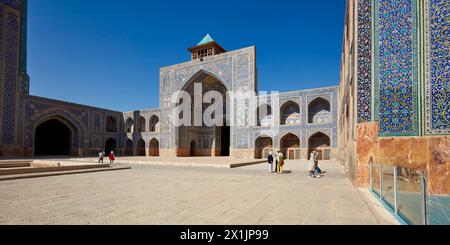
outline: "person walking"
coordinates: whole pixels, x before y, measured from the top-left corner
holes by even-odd
[[[114,151],[111,151],[110,155],[109,156],[110,164],[113,164],[115,159],[115,156]]]
[[[279,165],[278,158],[278,152],[275,152],[274,157],[274,167],[273,165],[274,169],[273,172],[276,173],[278,172],[278,163]]]
[[[284,160],[284,156],[282,152],[280,151],[278,151],[278,158],[277,156],[278,162],[278,174],[282,174],[283,172]]]
[[[310,160],[308,165],[309,177],[310,178],[316,178],[316,157],[314,149],[310,154]]]
[[[274,152],[270,151],[268,157],[268,172],[271,173],[273,172],[272,167],[274,160],[273,153]]]
[[[104,163],[104,159],[105,153],[102,149],[100,152],[99,150],[99,158],[98,162],[99,164],[102,163],[103,164]]]
[[[317,149],[314,150],[314,155],[315,169],[315,173],[316,177],[321,177],[322,171],[319,167],[319,157]]]

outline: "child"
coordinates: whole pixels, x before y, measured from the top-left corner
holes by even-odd
[[[109,157],[110,163],[111,164],[113,164],[115,159],[115,156],[113,151],[112,150]]]

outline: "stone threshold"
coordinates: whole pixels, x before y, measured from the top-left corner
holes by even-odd
[[[240,162],[235,160],[235,161],[228,163],[220,162],[222,163],[206,163],[201,161],[204,159],[199,158],[197,162],[187,161],[171,161],[170,159],[152,160],[148,161],[144,160],[115,160],[113,164],[137,165],[158,166],[184,167],[198,167],[213,168],[230,169],[259,164],[265,163],[268,161],[263,159],[253,160],[245,160],[245,159]],[[67,162],[78,163],[86,163],[91,164],[97,161],[96,159],[78,159],[74,158]]]
[[[163,166],[184,167],[194,167],[213,168],[230,169],[259,164],[267,162],[265,161],[267,160],[262,160],[260,161],[254,161],[238,163],[232,163],[228,164],[224,163],[197,163],[167,162],[158,162],[136,161],[115,161],[115,163],[123,164],[127,164],[131,165],[135,164],[140,165],[159,166]]]
[[[112,166],[113,167],[90,168],[92,169],[71,170],[65,171],[49,172],[37,173],[19,174],[0,176],[0,181],[15,180],[20,179],[37,178],[44,177],[57,176],[66,175],[79,174],[88,173],[101,172],[108,171],[127,170],[132,168],[128,166]]]

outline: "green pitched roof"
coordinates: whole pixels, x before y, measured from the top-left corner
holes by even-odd
[[[197,46],[205,44],[212,42],[214,42],[214,41],[210,35],[208,33],[197,45]]]

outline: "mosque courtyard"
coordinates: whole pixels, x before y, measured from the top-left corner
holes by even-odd
[[[281,175],[267,173],[267,164],[259,164],[230,169],[194,166],[168,166],[149,164],[131,164],[132,169],[126,170],[56,176],[49,177],[0,181],[0,224],[95,224],[196,225],[208,224],[215,225],[322,225],[360,225],[397,224],[396,220],[365,190],[355,189],[339,164],[333,161],[322,161],[321,166],[326,173],[324,177],[319,179],[308,179],[306,171],[306,161],[294,160],[287,162],[286,173]]]

